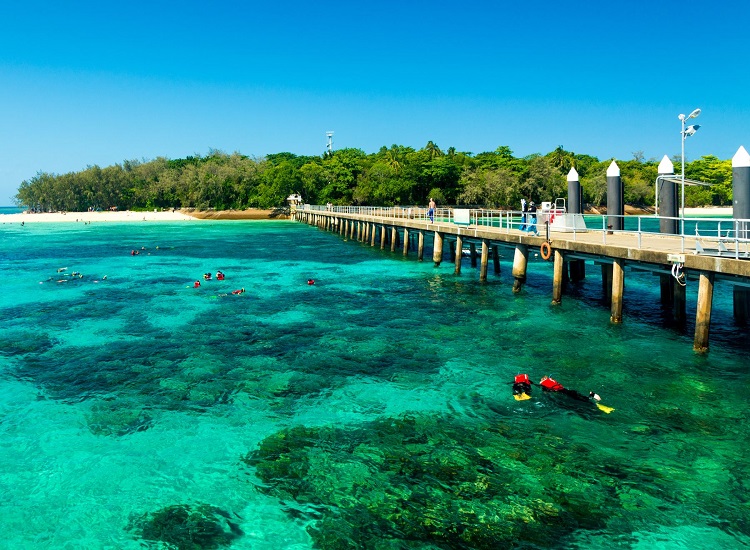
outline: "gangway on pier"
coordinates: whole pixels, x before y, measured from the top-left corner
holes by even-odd
[[[548,223],[550,231],[557,232],[586,232],[587,228],[582,214],[567,213],[566,202],[564,198],[557,198],[553,204],[551,201],[545,201],[541,203],[541,211],[539,215],[540,225],[543,226]]]

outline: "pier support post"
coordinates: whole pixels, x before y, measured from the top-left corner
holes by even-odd
[[[476,244],[472,242],[471,244],[470,242],[470,252],[471,264],[472,268],[477,266],[477,261]]]
[[[397,229],[394,225],[391,229],[390,251],[395,252],[397,240]]]
[[[409,243],[409,232],[408,228],[404,228],[403,233],[404,231],[403,240],[403,255],[406,256],[408,255]]]
[[[732,159],[732,177],[733,199],[733,216],[737,231],[737,236],[741,239],[746,239],[750,234],[750,223],[746,221],[735,221],[750,219],[750,156],[742,145]]]
[[[667,307],[672,307],[674,300],[674,279],[671,275],[665,274],[659,274],[660,284],[660,297],[662,306]]]
[[[357,221],[356,223],[357,227],[357,236],[356,238],[358,242],[362,242],[363,236],[363,225],[361,221]]]
[[[493,253],[493,263],[494,273],[497,275],[501,274],[500,273],[499,248],[498,245],[493,245],[492,249]]]
[[[622,321],[623,302],[624,280],[624,261],[621,259],[615,259],[612,265],[612,280],[611,303],[611,322],[619,325]]]
[[[679,221],[677,182],[672,179],[667,182],[666,177],[674,174],[674,168],[672,163],[665,154],[658,167],[658,174],[661,178],[658,181],[658,215],[660,219],[660,232],[667,234],[677,234],[680,232]]]
[[[708,350],[709,344],[709,333],[712,305],[713,288],[715,276],[713,272],[701,272],[700,275],[696,317],[694,343],[693,349],[698,352],[704,352]]]
[[[349,235],[350,240],[354,240],[355,236],[355,222],[356,221],[352,220],[350,222],[350,237]]]
[[[601,263],[603,294],[604,303],[608,305],[611,304],[612,296],[612,275],[613,269],[611,264]]]
[[[673,312],[673,317],[678,326],[683,327],[686,323],[686,287],[680,284],[674,283],[673,286],[673,304],[672,308]]]
[[[377,227],[375,223],[371,223],[371,244],[370,242],[371,247],[375,247],[376,234],[377,230],[376,232]]]
[[[424,231],[419,230],[418,235],[418,261],[423,261],[424,245]]]
[[[561,304],[563,289],[563,275],[565,263],[563,255],[557,248],[554,252],[553,285],[552,300],[552,304],[557,305]]]
[[[579,282],[585,278],[585,260],[579,259],[569,261],[569,270],[570,280],[573,282]]]
[[[339,219],[338,225],[338,229],[339,235],[342,235],[343,237],[344,232],[345,220]]]
[[[455,252],[455,258],[454,260],[455,264],[454,275],[460,275],[461,273],[462,252],[463,242],[462,238],[460,235],[456,237]]]
[[[735,321],[738,325],[745,326],[747,325],[750,314],[750,289],[744,287],[734,286],[733,289],[733,308]]]
[[[481,251],[480,276],[480,281],[484,283],[487,279],[488,264],[489,254],[489,247],[487,239],[483,239],[481,245],[482,246]]]
[[[442,261],[443,251],[443,236],[440,232],[436,231],[434,233],[433,258],[434,266],[438,267]]]
[[[380,228],[380,247],[382,251],[385,248],[386,234],[387,233],[385,225],[381,225]]]
[[[514,293],[519,293],[526,280],[526,276],[528,259],[528,246],[519,244],[515,248],[512,275],[514,279],[513,290]]]

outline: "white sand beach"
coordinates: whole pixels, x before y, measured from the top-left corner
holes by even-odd
[[[214,211],[203,211],[188,209],[187,211],[183,210],[147,211],[138,212],[132,211],[113,211],[33,213],[0,214],[0,224],[25,223],[62,223],[117,222],[162,221],[166,222],[183,221],[218,220],[256,220],[285,219],[289,216],[279,214],[273,210],[257,209]]]
[[[689,208],[685,208],[685,217],[717,217],[732,216],[733,212],[733,208],[731,207],[711,207]]]
[[[197,218],[188,215],[179,211],[150,211],[146,212],[118,211],[93,211],[93,212],[39,213],[21,213],[0,215],[0,224],[11,223],[57,223],[70,222],[74,223],[103,222],[173,221],[195,221]]]

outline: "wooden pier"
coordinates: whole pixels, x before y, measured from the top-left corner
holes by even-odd
[[[699,245],[690,250],[691,237],[636,231],[591,230],[572,232],[550,232],[548,238],[544,227],[539,228],[539,237],[528,233],[509,222],[496,227],[478,224],[459,224],[436,217],[434,222],[423,216],[402,215],[398,210],[347,207],[336,209],[306,205],[294,212],[293,219],[325,229],[373,246],[379,241],[381,250],[388,247],[394,253],[399,247],[405,256],[415,247],[418,260],[423,260],[425,235],[432,234],[433,263],[438,267],[444,259],[444,244],[448,241],[456,275],[461,273],[461,253],[468,244],[472,252],[472,266],[480,259],[479,280],[486,280],[491,249],[495,274],[500,272],[498,247],[514,248],[512,275],[514,279],[513,292],[519,292],[525,284],[529,250],[539,250],[553,262],[552,304],[561,304],[566,280],[577,281],[585,277],[586,261],[601,265],[604,293],[611,305],[611,322],[622,322],[625,269],[648,271],[659,275],[661,299],[664,306],[671,306],[676,322],[685,322],[685,281],[697,279],[699,283],[694,340],[694,350],[704,353],[708,348],[714,282],[718,279],[729,281],[734,287],[734,313],[737,321],[744,324],[750,314],[750,261],[746,242],[733,241],[717,242],[716,254],[706,254],[708,248]],[[452,216],[442,216],[450,221]]]

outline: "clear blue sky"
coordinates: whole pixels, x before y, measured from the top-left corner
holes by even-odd
[[[48,1],[3,2],[0,15],[0,203],[8,206],[19,184],[40,171],[63,173],[94,165],[107,166],[128,159],[178,158],[215,149],[255,156],[284,151],[316,155],[325,151],[325,131],[334,130],[334,148],[355,147],[370,153],[395,143],[420,148],[430,139],[442,147],[477,153],[508,145],[517,156],[549,152],[558,146],[603,158],[628,159],[641,150],[647,159],[680,154],[679,114],[701,107],[700,132],[686,141],[687,159],[709,154],[730,159],[741,144],[750,147],[750,79],[747,67],[750,2],[697,1],[563,2],[542,0],[457,2],[431,1],[330,2]]]

